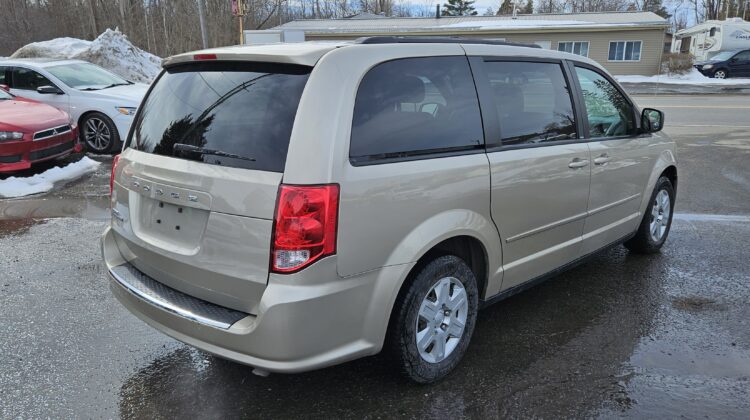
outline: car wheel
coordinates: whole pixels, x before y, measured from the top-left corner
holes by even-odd
[[[715,70],[713,77],[717,79],[724,79],[728,77],[728,74],[726,70],[721,69],[716,71]]]
[[[86,150],[93,153],[104,154],[114,152],[120,145],[119,135],[117,129],[111,119],[102,113],[94,112],[86,116],[82,121],[80,127],[81,135]]]
[[[443,378],[457,366],[466,351],[474,329],[478,307],[478,290],[474,274],[463,260],[455,256],[449,255],[436,258],[423,267],[408,285],[396,304],[389,333],[390,350],[406,377],[420,383],[429,383]]]
[[[675,192],[671,181],[666,177],[662,175],[657,182],[654,190],[652,194],[650,204],[635,236],[623,244],[631,251],[639,253],[654,253],[660,250],[666,240],[671,227],[674,205]]]

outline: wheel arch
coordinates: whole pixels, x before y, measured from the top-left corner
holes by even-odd
[[[672,148],[667,148],[660,153],[657,158],[642,194],[642,200],[640,208],[641,214],[645,214],[646,209],[649,204],[651,194],[658,180],[661,176],[666,175],[671,181],[676,193],[677,187],[678,175],[677,162],[676,157]]]

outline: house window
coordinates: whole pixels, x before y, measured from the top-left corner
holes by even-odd
[[[640,61],[642,41],[610,41],[609,48],[608,61]]]
[[[558,42],[558,51],[562,51],[588,57],[589,45],[589,41],[581,41],[569,42]]]

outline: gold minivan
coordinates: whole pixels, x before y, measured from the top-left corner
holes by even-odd
[[[459,363],[469,344],[480,307],[517,293],[605,248],[623,243],[632,252],[656,253],[667,238],[673,214],[677,176],[674,142],[660,132],[664,114],[654,109],[640,110],[601,66],[586,57],[503,42],[446,38],[373,37],[345,43],[304,43],[220,48],[170,57],[142,103],[121,153],[112,169],[111,224],[102,236],[102,252],[114,294],[129,310],[156,329],[200,349],[254,367],[256,373],[308,371],[388,350],[405,375],[420,383],[444,378]]]

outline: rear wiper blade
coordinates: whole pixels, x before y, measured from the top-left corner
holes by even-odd
[[[188,152],[197,153],[203,155],[211,155],[230,158],[239,159],[249,161],[255,161],[256,159],[231,153],[213,149],[204,148],[196,146],[181,143],[177,143],[173,145],[173,152]]]

